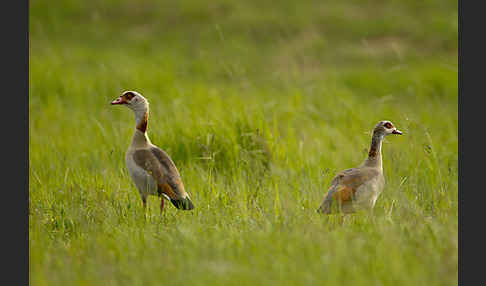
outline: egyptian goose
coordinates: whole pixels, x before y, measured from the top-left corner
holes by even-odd
[[[382,142],[385,136],[392,134],[402,135],[402,133],[389,121],[380,121],[374,128],[370,147],[368,157],[359,167],[345,170],[337,174],[331,182],[331,185],[320,207],[317,212],[328,214],[338,212],[345,213],[352,213],[359,209],[367,209],[369,210],[373,208],[379,195],[383,189],[385,181],[383,174],[382,159],[381,152]]]
[[[147,135],[147,128],[149,112],[149,104],[146,98],[134,91],[126,91],[120,96],[110,103],[113,105],[124,105],[130,108],[135,114],[136,128],[130,145],[126,153],[125,159],[128,172],[139,192],[142,200],[144,209],[146,208],[146,202],[148,195],[158,195],[161,199],[160,210],[162,213],[164,206],[164,197],[172,202],[173,205],[179,209],[186,210],[192,210],[194,206],[189,196],[186,192],[179,173],[175,165],[167,153],[151,143]]]

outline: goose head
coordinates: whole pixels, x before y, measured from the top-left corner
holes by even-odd
[[[395,127],[391,121],[385,120],[384,121],[380,121],[374,128],[373,133],[375,135],[382,136],[386,136],[392,134],[398,135],[402,135],[403,133]]]
[[[131,109],[135,113],[136,127],[137,129],[144,133],[146,132],[148,119],[149,109],[149,104],[146,98],[145,99],[142,95],[135,91],[125,91],[117,98],[111,102],[111,105],[124,105]]]
[[[117,98],[111,102],[111,105],[124,105],[128,107],[134,111],[135,113],[143,111],[143,112],[148,111],[148,102],[146,98],[145,98],[139,93],[135,91],[125,91]]]

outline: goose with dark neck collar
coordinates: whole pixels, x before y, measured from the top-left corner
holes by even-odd
[[[368,156],[365,160],[359,167],[345,170],[337,174],[331,182],[331,185],[321,205],[317,211],[321,213],[329,214],[335,212],[348,213],[352,213],[359,209],[372,209],[374,206],[378,197],[383,189],[385,181],[383,174],[382,156],[381,152],[383,139],[388,135],[392,134],[401,135],[402,133],[389,121],[380,121],[374,128]]]
[[[149,111],[149,104],[146,98],[137,92],[133,91],[126,91],[120,96],[110,103],[113,105],[124,105],[128,107],[133,111],[135,116],[136,126],[132,140],[125,157],[127,168],[132,179],[140,194],[145,209],[148,195],[156,195],[161,197],[160,211],[162,212],[164,207],[164,198],[169,199],[176,208],[184,210],[192,210],[194,206],[189,196],[186,192],[179,173],[174,163],[166,152],[151,143],[147,134]]]

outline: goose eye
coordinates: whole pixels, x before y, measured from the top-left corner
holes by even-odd
[[[392,124],[388,122],[384,124],[385,127],[389,129],[392,128]]]
[[[131,100],[135,95],[131,92],[127,92],[123,95],[129,100]]]

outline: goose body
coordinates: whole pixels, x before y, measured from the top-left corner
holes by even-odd
[[[167,153],[155,145],[151,143],[146,131],[147,130],[149,109],[147,100],[137,92],[131,91],[126,91],[118,98],[111,103],[114,104],[124,104],[134,111],[136,122],[136,128],[131,143],[126,152],[125,157],[126,165],[131,178],[139,192],[145,208],[148,195],[156,195],[161,197],[161,202],[160,209],[162,212],[164,205],[164,198],[170,200],[178,209],[187,210],[192,210],[194,206],[189,196],[186,192],[180,175],[174,163]]]
[[[383,172],[381,150],[383,140],[385,136],[392,134],[403,134],[389,121],[381,121],[375,127],[373,131],[372,140],[368,156],[364,162],[359,166],[355,168],[345,170],[339,173],[334,177],[321,205],[317,212],[328,214],[337,212],[346,213],[352,213],[360,209],[373,209],[377,200],[383,189],[385,182]]]

